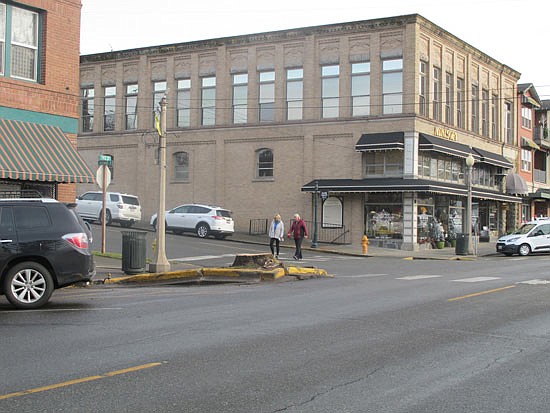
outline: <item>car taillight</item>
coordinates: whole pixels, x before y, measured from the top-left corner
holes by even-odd
[[[75,248],[84,250],[88,249],[89,244],[87,235],[84,233],[71,233],[63,236],[62,238],[71,244]]]
[[[213,219],[218,220],[225,220],[225,217],[221,216],[220,216],[214,215],[216,216],[212,216]]]

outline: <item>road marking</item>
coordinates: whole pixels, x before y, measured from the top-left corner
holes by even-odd
[[[550,284],[550,280],[549,280],[533,279],[535,280],[531,280],[519,282],[516,284],[524,284],[535,285],[539,285]]]
[[[386,276],[389,274],[360,274],[358,275],[337,275],[338,278],[366,278],[382,276]]]
[[[106,373],[102,375],[90,376],[49,385],[40,387],[2,395],[0,395],[0,400],[3,400],[16,397],[43,392],[51,390],[83,383],[129,373],[154,367],[161,365],[164,363],[154,362],[115,371]]]
[[[191,257],[173,258],[169,260],[172,261],[176,261],[180,262],[195,261],[204,260],[215,259],[231,257],[235,257],[235,254],[223,254],[221,255],[211,255],[195,256]]]
[[[470,283],[476,282],[480,282],[496,280],[500,279],[500,277],[473,277],[469,278],[459,279],[452,280],[450,281],[457,282],[472,282]]]
[[[451,302],[461,300],[467,298],[475,297],[487,294],[503,291],[515,287],[515,285],[511,285],[499,288],[480,292],[466,295],[449,299],[447,301]]]
[[[443,277],[440,275],[416,275],[412,276],[408,276],[396,278],[396,279],[403,280],[417,280],[421,279],[438,278]]]

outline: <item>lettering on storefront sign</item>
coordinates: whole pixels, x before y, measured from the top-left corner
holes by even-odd
[[[434,132],[435,136],[446,139],[452,141],[457,141],[457,134],[456,132],[451,130],[438,127],[434,127]]]

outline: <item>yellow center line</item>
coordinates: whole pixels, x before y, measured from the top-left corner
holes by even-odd
[[[46,391],[92,381],[137,371],[161,365],[163,363],[155,362],[137,366],[136,366],[120,370],[109,372],[102,375],[91,376],[67,381],[45,386],[2,395],[0,395],[0,400],[2,400]]]
[[[515,285],[510,285],[508,286],[507,286],[495,289],[474,293],[462,296],[449,299],[447,301],[451,302],[473,297],[479,296],[492,293],[497,292],[503,291],[515,287]]]

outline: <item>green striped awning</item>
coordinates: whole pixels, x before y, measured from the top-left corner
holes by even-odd
[[[68,183],[94,183],[93,174],[59,127],[14,120],[0,119],[0,179],[6,179]]]

